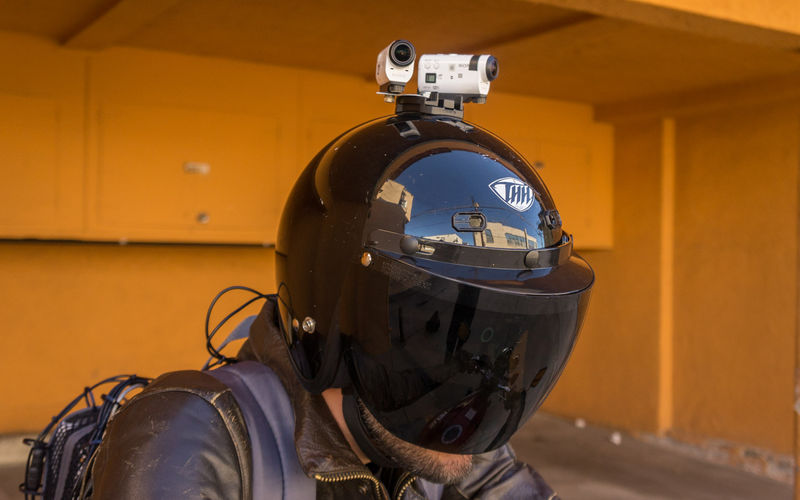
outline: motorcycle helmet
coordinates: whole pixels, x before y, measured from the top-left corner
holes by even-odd
[[[574,252],[572,236],[564,231],[554,203],[542,180],[517,151],[492,133],[456,118],[409,111],[367,122],[340,135],[317,154],[297,180],[283,212],[276,244],[276,274],[280,323],[296,374],[306,389],[314,393],[338,385],[362,403],[382,426],[400,439],[425,448],[449,453],[476,454],[499,448],[538,409],[561,374],[577,338],[595,276],[590,266]]]

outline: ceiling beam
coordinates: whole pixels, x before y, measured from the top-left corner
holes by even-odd
[[[708,113],[720,110],[758,105],[768,105],[778,103],[795,106],[800,110],[800,72],[782,76],[719,86],[667,95],[649,97],[630,101],[599,104],[594,107],[594,118],[599,121],[616,123],[666,117],[676,117]]]
[[[158,17],[181,0],[119,0],[116,4],[98,16],[91,19],[81,28],[66,37],[62,42],[64,46],[77,49],[98,50],[105,48],[133,34],[140,28]]]
[[[526,0],[533,3],[542,4],[584,12],[606,17],[625,20],[656,27],[672,29],[736,42],[787,50],[800,50],[800,3],[795,0],[775,0],[771,2],[723,2],[708,0]]]
[[[457,52],[463,54],[476,53],[480,53],[486,50],[502,46],[507,45],[555,32],[580,24],[597,19],[597,16],[587,13],[577,12],[566,18],[547,23],[505,34],[493,38],[482,40],[458,47]]]

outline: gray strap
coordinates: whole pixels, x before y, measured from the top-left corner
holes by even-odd
[[[246,318],[237,325],[234,329],[217,348],[217,351],[221,351],[225,347],[231,342],[243,339],[248,338],[251,325],[258,315],[253,315]],[[209,357],[201,370],[207,370],[214,357]]]
[[[252,454],[252,499],[314,499],[316,495],[316,481],[305,475],[300,465],[294,442],[294,415],[292,407],[284,388],[273,371],[261,363],[253,361],[243,361],[207,372],[231,388],[243,415],[250,439]]]

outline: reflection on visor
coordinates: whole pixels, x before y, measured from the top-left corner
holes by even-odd
[[[370,301],[363,295],[361,304],[375,303],[375,294],[385,294],[385,309],[362,308],[357,319],[358,342],[351,338],[348,357],[357,391],[371,412],[384,427],[402,439],[427,448],[453,453],[481,453],[502,446],[541,404],[560,374],[572,349],[588,300],[588,289],[565,295],[524,295],[457,282],[427,273],[419,268],[379,256],[370,268],[357,270],[356,293],[374,295]],[[402,272],[381,272],[399,266],[403,266]]]

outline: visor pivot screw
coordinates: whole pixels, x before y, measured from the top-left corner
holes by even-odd
[[[420,250],[420,243],[418,239],[408,235],[404,235],[400,241],[400,247],[403,252],[408,255],[412,255]]]
[[[539,262],[540,254],[536,249],[527,253],[524,258],[524,263],[526,267],[531,268],[535,268],[540,267]]]
[[[311,334],[315,332],[316,325],[316,321],[312,318],[311,317],[307,317],[303,320],[302,327],[303,331],[309,334]]]
[[[294,331],[298,331],[299,329],[299,322],[297,318],[294,318],[292,321],[292,328]]]
[[[372,258],[371,254],[368,252],[364,252],[361,257],[360,263],[361,261],[362,266],[367,267],[371,265],[373,259]]]

